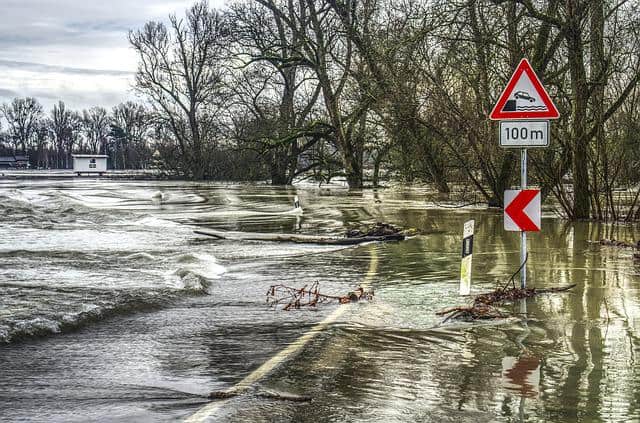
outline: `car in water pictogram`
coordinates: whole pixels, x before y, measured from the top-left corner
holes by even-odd
[[[534,102],[537,100],[536,99],[530,96],[528,92],[524,91],[518,91],[514,93],[514,96],[516,99],[520,99],[529,100],[529,102]]]

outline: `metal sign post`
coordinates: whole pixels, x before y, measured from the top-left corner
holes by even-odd
[[[526,231],[521,231],[521,252],[520,256],[521,272],[521,288],[526,288],[527,274],[526,270],[527,250],[527,236]],[[527,149],[523,148],[521,151],[521,189],[523,190],[527,189]]]

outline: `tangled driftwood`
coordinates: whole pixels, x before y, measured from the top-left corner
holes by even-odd
[[[349,229],[346,233],[347,238],[377,237],[389,237],[400,236],[404,237],[414,233],[416,230],[404,230],[390,224],[381,222],[377,222],[371,225],[364,225],[357,228]]]
[[[256,396],[268,399],[298,402],[312,402],[312,397],[304,395],[290,394],[292,393],[277,392],[266,390],[260,390],[255,393]],[[213,399],[227,399],[236,397],[242,393],[238,390],[228,389],[230,390],[217,391],[213,391],[208,394],[206,398]]]
[[[268,305],[275,308],[283,304],[282,310],[286,310],[299,309],[305,307],[315,307],[320,304],[332,302],[337,302],[341,304],[345,304],[362,300],[371,300],[374,295],[374,291],[365,291],[361,286],[344,296],[338,296],[323,294],[319,292],[319,282],[314,282],[308,289],[306,284],[303,288],[296,288],[279,284],[270,286],[266,295],[266,301]]]
[[[509,317],[511,315],[495,307],[495,306],[520,299],[531,297],[544,293],[550,293],[567,291],[577,285],[573,284],[568,286],[553,288],[546,288],[542,289],[532,288],[499,288],[491,292],[480,294],[475,297],[471,306],[460,306],[449,308],[435,313],[440,316],[447,316],[442,323],[444,323],[452,319],[459,319],[468,321],[473,320],[492,319]]]
[[[286,242],[305,244],[344,245],[344,246],[361,244],[369,242],[396,241],[401,241],[406,239],[407,235],[402,232],[394,233],[386,235],[368,235],[364,234],[356,236],[355,233],[351,236],[341,236],[319,235],[271,233],[259,233],[228,231],[224,231],[209,229],[200,229],[193,232],[220,240],[257,241]]]
[[[515,278],[522,270],[528,260],[528,255],[520,267],[509,279],[505,285],[493,291],[475,296],[471,305],[467,306],[459,306],[450,308],[436,312],[436,315],[447,317],[440,323],[445,323],[450,320],[457,319],[468,321],[477,320],[503,318],[508,317],[511,315],[499,309],[495,306],[509,302],[538,295],[538,294],[560,292],[566,291],[576,286],[576,284],[562,287],[538,289],[534,287],[530,288],[517,288],[515,282]]]

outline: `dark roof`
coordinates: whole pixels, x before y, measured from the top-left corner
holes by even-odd
[[[27,161],[29,160],[29,156],[25,155],[16,155],[15,158],[16,161]]]
[[[14,156],[0,156],[0,162],[15,162],[16,160]]]
[[[94,154],[72,154],[72,157],[75,158],[106,158],[110,157],[108,155]]]

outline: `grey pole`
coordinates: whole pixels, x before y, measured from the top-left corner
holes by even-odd
[[[525,231],[521,231],[521,249],[520,253],[521,275],[521,287],[522,289],[526,288],[526,281],[527,277],[526,266],[525,262],[527,258],[527,239]],[[521,151],[521,189],[527,189],[527,149],[523,148]]]

